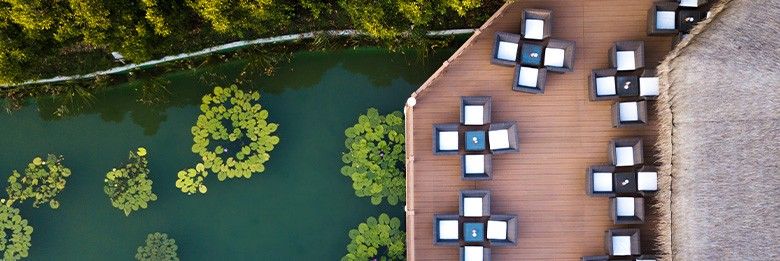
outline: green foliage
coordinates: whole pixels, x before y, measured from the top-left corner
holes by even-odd
[[[400,230],[400,221],[397,217],[390,218],[387,214],[383,213],[378,218],[372,217],[367,218],[366,223],[362,223],[355,229],[349,230],[349,236],[351,240],[347,247],[348,253],[341,260],[346,261],[381,260],[405,260],[405,233]]]
[[[245,31],[249,30],[257,32],[262,32],[267,30],[267,24],[283,25],[289,23],[289,18],[286,11],[288,7],[277,0],[253,0],[245,1],[223,0],[190,0],[188,3],[191,8],[195,10],[198,15],[210,23],[213,29],[218,32],[241,36]]]
[[[192,151],[200,156],[203,161],[192,168],[180,171],[175,186],[185,193],[190,194],[197,192],[206,193],[208,188],[202,183],[209,172],[217,175],[218,180],[222,181],[228,178],[250,178],[253,173],[259,173],[265,170],[264,163],[270,159],[269,153],[279,141],[278,137],[273,135],[279,124],[267,122],[269,113],[259,104],[260,94],[254,91],[246,92],[239,90],[237,86],[233,85],[228,88],[215,87],[213,93],[205,95],[202,99],[201,112],[196,123],[192,128],[193,140]]]
[[[9,261],[12,260],[18,260],[28,256],[28,251],[31,245],[31,236],[33,229],[28,223],[28,221],[20,216],[19,210],[11,206],[0,204],[0,252],[2,252],[3,260]]]
[[[365,32],[373,43],[385,44],[394,49],[416,41],[408,38],[412,35],[423,36],[427,29],[466,28],[479,26],[504,0],[348,0],[331,1],[317,0],[194,0],[172,1],[150,0],[125,1],[109,0],[0,0],[0,85],[63,75],[85,74],[119,65],[111,56],[112,51],[121,53],[126,61],[138,63],[168,55],[195,51],[215,45],[237,40],[328,29],[354,28]],[[144,84],[143,92],[152,90],[160,84]],[[19,88],[29,94],[46,95],[51,93],[41,93]],[[8,97],[13,93],[0,91],[0,95]],[[357,41],[347,45],[357,45]]]
[[[396,111],[385,116],[379,114],[375,108],[369,108],[367,114],[359,116],[357,124],[345,130],[346,139],[345,144],[347,151],[342,155],[342,160],[346,165],[340,170],[343,175],[351,177],[356,195],[360,197],[371,197],[371,203],[378,206],[385,197],[390,205],[396,205],[399,201],[405,201],[405,170],[404,165],[405,159],[404,146],[405,142],[403,116],[402,112]]]
[[[104,180],[104,191],[108,196],[113,206],[123,211],[127,217],[132,211],[147,208],[148,202],[157,200],[157,197],[152,191],[152,182],[149,178],[149,171],[147,157],[146,159],[147,152],[145,148],[139,148],[134,152],[129,152],[129,156],[130,162],[123,167],[119,168],[115,168],[108,172]]]
[[[141,261],[179,261],[177,254],[178,247],[174,239],[168,237],[168,234],[156,232],[154,233],[150,233],[147,237],[145,245],[138,247],[135,259]]]
[[[66,178],[71,175],[71,170],[62,165],[63,156],[49,154],[45,160],[40,157],[35,157],[25,170],[23,175],[16,170],[9,176],[6,190],[8,194],[8,205],[12,205],[15,202],[21,202],[30,199],[34,199],[33,207],[37,207],[47,202],[52,209],[56,209],[60,206],[55,197],[65,188],[66,182]]]
[[[424,27],[430,24],[436,17],[440,17],[450,11],[454,11],[461,17],[465,16],[467,12],[481,6],[483,0],[340,0],[339,4],[347,13],[356,29],[360,29],[373,38],[388,40],[402,36],[404,32],[414,32],[414,27]]]

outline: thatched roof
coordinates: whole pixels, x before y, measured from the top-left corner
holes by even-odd
[[[671,258],[680,260],[780,260],[780,130],[780,13],[780,1],[733,0],[715,6],[715,16],[694,29],[692,37],[684,41],[673,50],[659,68],[662,94],[657,106],[661,124],[659,143],[661,163],[661,186],[666,188],[659,195],[659,209],[670,218],[658,241],[665,251],[671,251]]]

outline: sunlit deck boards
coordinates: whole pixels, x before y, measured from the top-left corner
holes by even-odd
[[[671,47],[671,39],[667,37],[648,37],[645,32],[647,11],[653,0],[624,0],[602,1],[560,0],[530,1],[519,0],[504,7],[478,33],[414,94],[416,106],[407,108],[407,212],[408,254],[410,260],[457,260],[459,250],[454,247],[433,246],[433,213],[458,213],[458,192],[462,189],[488,189],[492,191],[492,211],[499,213],[513,213],[519,216],[518,247],[492,248],[493,260],[537,260],[548,259],[575,260],[584,255],[605,254],[603,239],[605,230],[614,226],[608,216],[608,199],[589,197],[585,194],[585,169],[590,165],[608,162],[607,147],[609,140],[616,137],[640,136],[645,139],[645,155],[655,155],[653,145],[656,138],[654,104],[649,107],[649,124],[644,127],[616,129],[611,126],[611,102],[591,102],[588,98],[588,77],[592,69],[608,67],[608,51],[613,42],[621,40],[644,40],[646,45],[646,66],[654,67]],[[432,124],[458,122],[460,97],[473,95],[493,96],[493,121],[517,121],[520,132],[520,153],[494,156],[494,177],[492,181],[473,182],[461,181],[459,173],[460,165],[458,156],[434,156],[432,152]],[[546,92],[540,96],[511,91],[513,68],[490,65],[493,38],[496,31],[518,32],[521,12],[525,8],[539,8],[553,10],[553,38],[576,41],[575,72],[563,74],[548,74]],[[655,162],[651,157],[646,162]]]

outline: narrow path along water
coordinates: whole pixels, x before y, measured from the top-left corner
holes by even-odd
[[[403,219],[403,206],[372,206],[367,198],[356,198],[349,179],[339,173],[345,128],[355,123],[357,116],[373,105],[383,113],[401,109],[406,97],[434,71],[453,50],[443,50],[425,58],[410,54],[392,54],[376,48],[318,53],[296,53],[290,65],[282,65],[275,76],[259,79],[253,84],[264,94],[260,102],[270,111],[270,120],[281,124],[278,133],[282,141],[272,153],[265,172],[249,179],[219,182],[211,175],[207,181],[209,188],[207,195],[186,196],[174,187],[177,171],[192,166],[197,156],[190,151],[192,142],[190,128],[196,119],[201,96],[213,86],[203,82],[204,75],[215,73],[232,80],[242,67],[242,61],[226,64],[203,71],[175,73],[165,77],[172,84],[170,101],[162,105],[148,106],[136,103],[137,95],[132,85],[123,85],[97,94],[94,106],[79,114],[59,119],[50,116],[53,109],[49,102],[31,102],[20,111],[10,114],[0,114],[0,170],[2,187],[13,169],[22,169],[37,154],[55,152],[65,156],[65,163],[74,172],[60,198],[60,209],[21,207],[22,214],[35,228],[29,260],[132,260],[137,247],[142,244],[147,233],[158,231],[168,233],[178,242],[181,260],[338,260],[345,252],[349,229],[371,216],[386,212]],[[112,207],[102,188],[105,173],[126,159],[128,151],[142,145],[148,149],[154,190],[159,199],[144,210],[137,211],[127,217],[119,210]]]

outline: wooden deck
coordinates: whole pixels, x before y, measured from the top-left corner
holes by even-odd
[[[588,197],[585,193],[585,170],[590,165],[608,162],[607,145],[611,138],[638,136],[644,137],[646,155],[655,155],[653,145],[657,137],[654,102],[649,105],[650,124],[644,127],[617,129],[611,126],[611,101],[591,102],[588,98],[588,76],[592,69],[608,68],[608,51],[613,42],[621,40],[644,40],[646,45],[646,67],[654,67],[671,48],[671,39],[667,37],[648,37],[645,32],[646,16],[653,0],[561,0],[527,1],[519,0],[503,7],[411,97],[416,99],[416,106],[406,106],[407,151],[407,243],[409,260],[458,260],[458,247],[433,246],[433,214],[438,213],[458,213],[458,192],[463,189],[488,189],[492,191],[492,213],[518,214],[519,232],[517,247],[492,248],[493,260],[578,260],[581,256],[605,254],[603,237],[606,229],[614,227],[608,215],[608,198]],[[460,96],[493,96],[493,121],[517,121],[520,132],[520,153],[494,156],[492,181],[470,182],[460,180],[460,158],[456,156],[434,156],[432,152],[432,125],[438,123],[459,122]],[[576,41],[575,72],[563,74],[548,73],[546,92],[540,95],[512,92],[513,68],[490,65],[491,50],[495,31],[518,33],[521,13],[524,8],[539,8],[553,10],[553,38]],[[643,251],[650,249],[647,238],[643,235]]]

